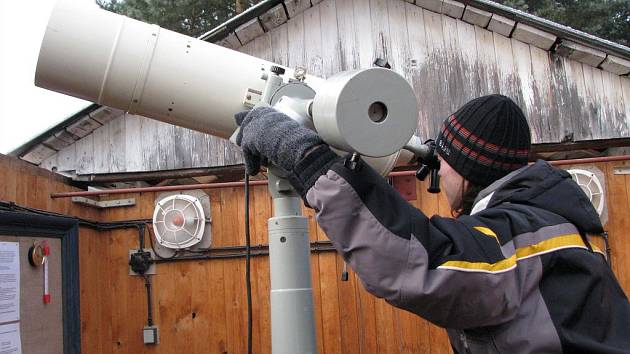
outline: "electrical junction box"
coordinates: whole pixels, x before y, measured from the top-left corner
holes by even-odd
[[[145,274],[150,275],[155,275],[156,273],[156,264],[152,263],[149,267]],[[151,259],[155,261],[156,257],[152,249],[143,249],[142,252],[149,252],[151,255]],[[129,252],[129,256],[128,260],[130,260],[133,254],[141,250],[137,249],[130,249]],[[132,267],[130,265],[129,270],[129,275],[135,275],[137,276],[141,274],[139,274],[133,271]]]
[[[158,333],[158,327],[156,326],[145,326],[143,329],[143,340],[144,344],[158,344],[159,340]]]

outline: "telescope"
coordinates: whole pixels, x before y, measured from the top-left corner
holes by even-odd
[[[397,164],[432,155],[432,149],[413,135],[417,125],[418,109],[414,92],[406,80],[392,70],[376,68],[343,72],[326,79],[310,75],[301,68],[289,68],[100,9],[96,4],[66,0],[60,0],[53,9],[41,47],[35,77],[37,86],[168,123],[225,138],[232,136],[237,129],[233,114],[261,103],[268,104],[315,131],[339,154],[351,153],[362,158],[384,176]],[[274,216],[269,219],[269,239],[271,278],[271,305],[272,349],[274,353],[315,353],[316,349],[309,256],[308,221],[301,214],[301,199],[279,172],[270,169],[269,184],[274,206]]]

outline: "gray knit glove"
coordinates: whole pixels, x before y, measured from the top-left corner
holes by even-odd
[[[247,173],[252,176],[259,172],[261,164],[267,166],[271,164],[289,172],[293,171],[295,166],[308,150],[324,142],[315,132],[301,125],[286,115],[266,106],[260,106],[250,111],[240,112],[235,115],[236,123],[240,126],[240,130],[236,138],[236,142],[243,150]]]

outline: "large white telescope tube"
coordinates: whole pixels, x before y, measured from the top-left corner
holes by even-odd
[[[234,113],[246,109],[245,102],[255,104],[266,86],[261,74],[270,76],[273,63],[103,10],[95,4],[82,1],[59,0],[53,10],[41,48],[35,78],[35,85],[165,122],[225,138],[230,137],[237,127],[233,118]],[[307,75],[304,81],[315,93],[310,111],[315,128],[325,141],[339,150],[364,154],[369,164],[382,174],[387,174],[401,159],[399,150],[410,140],[417,123],[417,104],[413,91],[407,82],[393,71],[377,68],[341,73],[327,80]],[[291,96],[295,91],[289,85],[275,94]]]
[[[225,138],[229,137],[237,127],[232,116],[245,108],[243,104],[248,90],[262,91],[265,83],[260,77],[263,69],[268,72],[270,67],[275,64],[231,50],[103,10],[96,5],[83,1],[60,0],[53,10],[41,47],[34,84],[41,87],[133,113]],[[322,79],[308,76],[306,82],[315,89]]]

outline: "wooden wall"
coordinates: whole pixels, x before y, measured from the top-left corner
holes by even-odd
[[[88,287],[82,287],[82,308],[91,309],[83,316],[84,333],[99,333],[81,339],[87,352],[138,353],[246,353],[246,310],[245,259],[199,261],[159,264],[154,279],[155,322],[160,328],[161,343],[155,348],[143,346],[139,333],[146,320],[146,308],[143,280],[128,275],[127,256],[129,249],[138,247],[137,232],[130,230],[103,233],[94,237],[86,248],[82,248],[82,269],[98,277],[98,281],[88,281]],[[317,342],[321,353],[389,353],[404,352],[450,353],[450,346],[444,331],[411,314],[396,309],[366,292],[352,271],[347,282],[340,281],[343,262],[333,251],[311,255],[311,261],[314,290]],[[243,189],[239,188],[227,188],[219,190],[209,190],[213,223],[213,247],[244,245]],[[252,258],[253,328],[254,353],[271,353],[269,294],[270,286],[268,257]],[[252,192],[251,228],[253,245],[267,243],[267,220],[271,214],[271,202],[266,186],[256,186]],[[116,209],[105,213],[105,220],[109,221],[150,217],[153,210],[155,193],[141,194],[138,207]],[[328,239],[317,226],[311,210],[304,208],[304,213],[309,216],[311,225],[311,241]],[[419,203],[429,210],[438,210],[437,199],[433,196],[425,196]],[[426,187],[418,183],[418,193]]]
[[[486,94],[500,93],[513,98],[525,112],[531,124],[533,143],[625,137],[630,133],[630,79],[561,57],[542,49],[445,15],[439,14],[401,0],[325,0],[292,18],[285,24],[263,34],[239,49],[243,52],[290,67],[305,66],[310,74],[327,77],[340,71],[371,67],[375,58],[385,58],[393,68],[412,84],[418,100],[420,117],[418,132],[425,139],[435,136],[440,123],[451,113],[470,99]]]
[[[67,215],[72,215],[95,220],[100,219],[100,213],[90,208],[78,208],[68,199],[51,199],[49,194],[57,192],[69,192],[77,189],[68,185],[66,179],[47,170],[39,168],[19,159],[0,154],[0,200],[11,201],[21,205]]]
[[[553,53],[451,17],[433,12],[401,0],[325,0],[295,15],[284,24],[259,36],[238,50],[245,53],[292,68],[302,65],[310,74],[326,77],[345,70],[371,67],[375,58],[384,58],[413,85],[419,105],[419,122],[417,133],[424,139],[435,137],[440,123],[451,113],[472,98],[491,93],[501,93],[514,99],[525,112],[531,124],[533,143],[552,143],[630,137],[630,78],[616,75],[557,55]],[[107,123],[82,139],[63,149],[42,162],[42,167],[81,174],[141,171],[234,165],[242,162],[236,148],[225,140],[134,115],[124,115]]]
[[[180,262],[157,265],[157,275],[153,276],[154,298],[154,320],[160,330],[160,343],[156,346],[143,346],[141,332],[146,320],[146,298],[144,284],[140,278],[128,275],[127,257],[129,249],[138,248],[137,231],[119,230],[100,232],[82,228],[80,232],[80,260],[82,351],[88,353],[246,353],[246,330],[245,259]],[[411,314],[397,310],[367,293],[352,272],[348,282],[339,281],[344,262],[332,252],[311,255],[316,312],[317,343],[321,353],[450,353],[450,348],[444,331]],[[115,197],[119,198],[136,197],[139,205],[100,212],[73,204],[67,199],[50,200],[50,192],[72,190],[60,178],[20,161],[0,155],[0,199],[14,201],[22,205],[104,221],[126,220],[151,217],[156,194],[150,193]],[[630,225],[627,213],[630,208],[630,175],[614,175],[613,168],[630,162],[595,164],[605,174],[610,219],[605,228],[609,231],[613,257],[613,269],[626,292],[630,294],[630,240],[627,236]],[[213,246],[244,245],[243,191],[239,188],[207,190],[211,197],[213,226]],[[254,353],[270,353],[269,290],[268,257],[253,257],[252,265]],[[253,187],[251,216],[252,244],[267,244],[266,222],[271,212],[271,202],[265,186]],[[448,215],[448,205],[443,197],[426,193],[426,184],[418,182],[416,188],[418,198],[413,204],[429,214],[438,213]],[[326,240],[325,235],[316,227],[311,210],[305,210],[311,221],[311,240]]]
[[[66,184],[67,180],[51,172],[18,159],[0,154],[0,200],[13,202],[19,205],[48,211],[65,215],[75,216],[92,220],[97,220],[101,219],[101,214],[94,209],[90,208],[79,207],[72,203],[70,199],[50,199],[50,193],[77,191],[79,190]],[[92,241],[102,239],[102,235],[91,229],[81,227],[79,233],[79,244],[81,249],[80,270],[80,284],[84,285],[80,292],[81,314],[88,317],[81,317],[81,323],[85,323],[85,318],[90,319],[90,309],[85,306],[85,289],[90,288],[90,282],[93,275],[85,272],[84,264],[89,260],[83,256],[83,249],[91,247]],[[86,327],[82,326],[82,337],[98,336],[98,333],[88,333],[84,331]],[[60,294],[51,294],[54,301],[62,298]],[[84,351],[84,353],[98,353],[96,352]]]
[[[61,172],[71,171],[82,174],[170,170],[188,168],[226,166],[243,163],[240,152],[230,141],[206,134],[140,116],[124,113],[95,129],[92,133],[69,145],[42,161],[40,167]]]

